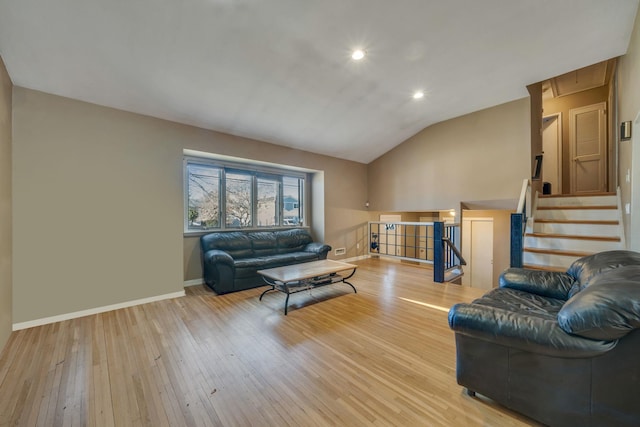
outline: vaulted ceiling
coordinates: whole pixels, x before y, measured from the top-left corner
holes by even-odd
[[[431,124],[528,95],[525,86],[626,53],[639,0],[444,0],[181,0],[0,0],[0,53],[15,85],[125,110],[364,163],[368,163]],[[350,57],[353,49],[364,49],[366,56],[358,62]],[[412,99],[415,91],[424,91],[424,98]]]

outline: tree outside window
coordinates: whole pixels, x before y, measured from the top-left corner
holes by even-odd
[[[205,164],[206,160],[200,161],[186,160],[186,184],[185,227],[186,231],[233,228],[304,226],[303,212],[304,178],[283,174],[278,174],[278,170],[240,169],[235,164],[228,168],[223,164]]]
[[[238,173],[226,173],[226,226],[231,228],[246,227],[252,226],[252,176]]]
[[[220,169],[194,164],[189,164],[187,168],[188,172],[188,228],[204,229],[219,228],[220,202],[219,194],[220,182]]]

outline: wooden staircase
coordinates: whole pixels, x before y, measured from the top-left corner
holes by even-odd
[[[531,218],[527,222],[524,241],[523,261],[524,267],[529,268],[556,271],[565,271],[573,261],[581,257],[606,250],[621,249],[625,247],[620,198],[618,193],[598,193],[594,194],[573,196],[567,195],[537,196]]]

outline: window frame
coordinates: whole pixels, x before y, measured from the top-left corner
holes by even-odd
[[[185,155],[183,159],[183,189],[184,193],[183,210],[183,228],[184,234],[192,235],[220,231],[249,230],[261,230],[291,228],[307,228],[308,209],[307,200],[311,200],[309,183],[310,179],[309,173],[288,169],[284,164],[280,167],[270,167],[249,163],[242,163]],[[189,165],[215,168],[220,169],[218,187],[218,227],[204,229],[190,227],[189,222]],[[226,187],[226,173],[239,173],[251,176],[251,226],[231,227],[227,225],[227,219],[226,204],[227,200]],[[276,225],[258,226],[258,178],[277,181]],[[298,183],[299,201],[302,205],[302,222],[296,225],[284,224],[284,187],[283,178],[294,178],[302,181]]]

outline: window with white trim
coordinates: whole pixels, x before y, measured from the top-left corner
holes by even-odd
[[[306,174],[300,172],[283,169],[275,169],[233,164],[189,157],[185,159],[185,232],[193,232],[217,229],[225,229],[305,226],[304,216],[305,186]]]

